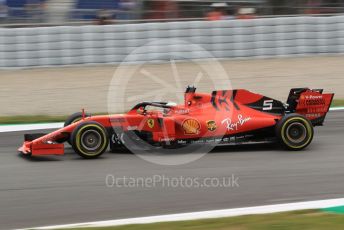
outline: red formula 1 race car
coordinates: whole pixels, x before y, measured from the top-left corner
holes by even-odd
[[[95,116],[79,113],[73,115],[65,122],[65,127],[48,134],[26,134],[24,144],[18,149],[21,153],[32,156],[41,155],[64,155],[64,142],[69,142],[76,153],[85,158],[97,158],[106,151],[109,145],[111,150],[115,152],[120,148],[135,145],[140,142],[145,142],[155,148],[174,148],[195,143],[200,144],[214,143],[218,145],[269,142],[278,142],[284,147],[290,150],[302,150],[312,142],[314,132],[313,127],[322,125],[331,104],[334,94],[330,93],[326,94],[320,89],[297,88],[290,91],[287,103],[283,103],[277,100],[241,89],[216,91],[209,93],[196,93],[196,88],[188,87],[185,93],[185,103],[181,105],[163,102],[145,102],[137,104],[126,114]]]

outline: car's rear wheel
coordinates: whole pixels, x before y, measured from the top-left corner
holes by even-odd
[[[307,147],[312,141],[314,135],[314,131],[313,126],[309,120],[303,116],[298,114],[290,114],[282,118],[276,127],[276,135],[284,148],[291,150],[301,150]]]
[[[87,159],[91,159],[96,158],[103,154],[107,149],[109,142],[109,140],[107,132],[103,126],[96,122],[90,121],[88,122],[84,122],[77,126],[73,131],[71,137],[72,146],[75,152],[82,157]]]

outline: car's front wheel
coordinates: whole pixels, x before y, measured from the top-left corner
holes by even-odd
[[[82,157],[87,159],[91,159],[96,158],[103,154],[107,149],[109,142],[109,140],[107,132],[103,126],[97,122],[90,121],[88,122],[84,122],[78,125],[73,131],[71,137],[72,146],[75,152]]]
[[[83,113],[82,112],[79,112],[75,113],[71,115],[66,119],[64,123],[64,127],[69,126],[69,125],[77,122],[81,120],[82,120],[83,116]],[[70,137],[65,140],[68,142],[71,146],[72,144],[71,139]],[[85,117],[90,117],[91,115],[87,113],[85,113]]]
[[[301,115],[297,114],[289,114],[282,118],[279,122],[276,127],[276,135],[284,148],[291,150],[301,150],[307,147],[312,141],[314,135],[314,131],[313,126],[309,120],[305,117]]]
[[[82,120],[83,116],[83,113],[82,112],[79,112],[75,113],[71,115],[66,119],[64,123],[64,127],[68,126],[69,125],[77,122],[81,120]],[[85,113],[85,117],[90,117],[91,115],[89,113]]]

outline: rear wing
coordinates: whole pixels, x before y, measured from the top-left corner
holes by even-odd
[[[311,121],[314,126],[322,126],[326,116],[330,108],[334,95],[333,93],[323,93],[323,89],[296,88],[290,90],[289,96],[287,101],[288,107],[288,111],[293,113],[297,113],[305,116]]]

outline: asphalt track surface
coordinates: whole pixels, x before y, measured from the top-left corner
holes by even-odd
[[[325,126],[316,128],[315,140],[307,150],[300,152],[289,152],[270,145],[264,145],[241,147],[225,147],[217,148],[202,158],[189,164],[178,166],[163,166],[149,163],[129,153],[113,154],[105,154],[100,160],[82,160],[68,148],[65,156],[42,157],[33,159],[24,158],[15,151],[23,139],[23,132],[0,133],[0,229],[8,229],[92,221],[165,214],[262,205],[344,197],[344,111],[336,111],[328,114]],[[112,174],[117,177],[151,177],[155,175],[164,175],[168,177],[218,178],[229,177],[233,174],[238,178],[239,187],[226,188],[220,187],[206,188],[164,187],[160,184],[152,188],[135,187],[131,188],[108,188],[105,184],[106,174]]]

